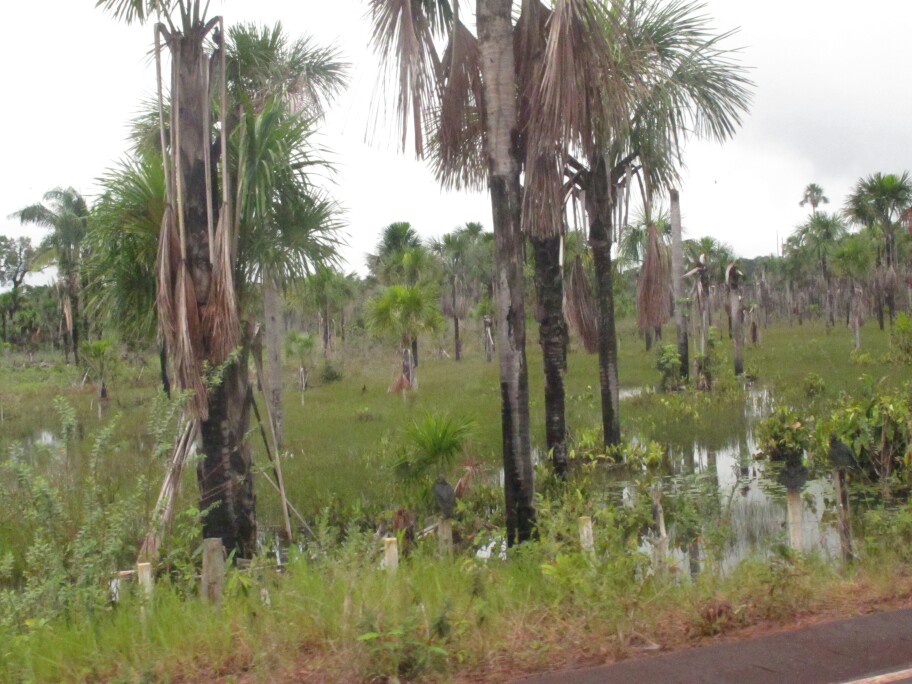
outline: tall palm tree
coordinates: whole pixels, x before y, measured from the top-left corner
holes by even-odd
[[[475,235],[463,228],[447,233],[439,240],[433,240],[430,247],[432,252],[437,255],[441,262],[446,285],[442,298],[444,315],[452,318],[454,326],[454,356],[456,361],[462,361],[462,341],[460,335],[460,320],[465,318],[468,309],[469,281],[471,252]]]
[[[846,235],[838,242],[832,256],[833,264],[837,274],[849,280],[848,285],[850,290],[849,311],[849,324],[853,332],[855,350],[861,350],[860,328],[863,323],[863,304],[865,283],[869,278],[874,258],[874,249],[869,235],[864,233]]]
[[[825,196],[822,187],[815,183],[809,183],[804,190],[803,197],[799,204],[801,206],[810,205],[812,212],[812,217],[817,214],[817,208],[821,203],[825,204],[829,203],[829,198]]]
[[[880,270],[885,303],[887,307],[891,327],[895,316],[895,293],[897,278],[896,269],[897,257],[896,229],[902,215],[912,204],[912,178],[907,171],[901,174],[883,174],[878,172],[857,182],[846,203],[846,214],[853,220],[871,229],[876,228],[881,232],[883,244],[883,258]]]
[[[73,188],[56,188],[45,193],[42,203],[31,205],[13,214],[24,224],[34,224],[51,230],[38,247],[38,263],[55,264],[60,278],[63,282],[65,291],[64,314],[68,336],[75,362],[79,363],[80,329],[80,307],[81,271],[85,248],[83,241],[87,231],[88,207],[82,196]]]
[[[827,328],[833,327],[835,323],[835,308],[831,280],[830,259],[837,242],[846,232],[845,224],[841,216],[837,214],[818,213],[816,212],[798,229],[797,234],[801,244],[811,251],[820,265],[825,291],[825,319]]]
[[[641,0],[625,3],[563,1],[555,4],[543,67],[543,81],[535,96],[539,100],[533,106],[541,132],[539,150],[561,149],[570,166],[565,173],[585,196],[590,242],[596,273],[599,336],[599,359],[603,430],[606,446],[618,445],[620,438],[617,338],[615,333],[612,251],[617,226],[622,225],[626,191],[635,172],[640,172],[647,196],[676,182],[679,143],[692,136],[723,140],[733,135],[749,102],[749,81],[721,42],[731,34],[715,35],[697,3]],[[570,150],[578,150],[584,159],[578,163],[567,157]],[[526,183],[535,187],[534,178]]]

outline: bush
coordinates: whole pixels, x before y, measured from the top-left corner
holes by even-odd
[[[904,313],[899,313],[895,318],[891,336],[892,355],[895,361],[907,364],[912,364],[912,319]]]
[[[661,373],[661,379],[660,384],[662,391],[666,392],[675,390],[680,388],[681,384],[681,357],[677,350],[676,345],[670,344],[664,344],[659,347],[656,369]]]
[[[325,362],[321,370],[321,379],[324,384],[329,384],[343,380],[343,372],[328,362]]]

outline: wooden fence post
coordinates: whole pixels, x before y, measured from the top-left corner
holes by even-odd
[[[395,575],[398,568],[398,564],[399,558],[397,537],[384,537],[384,553],[385,565],[387,572],[391,575]]]
[[[452,555],[453,549],[453,539],[452,520],[443,517],[439,522],[437,530],[438,536],[438,549],[441,556],[448,556]]]
[[[154,588],[154,583],[152,571],[152,564],[148,562],[139,562],[136,567],[136,577],[142,592],[144,602],[150,601],[152,597]]]
[[[798,552],[803,551],[804,544],[803,535],[803,517],[800,491],[788,489],[786,494],[787,506],[787,514],[789,538],[790,547]]]
[[[854,554],[852,548],[852,541],[850,517],[850,512],[846,479],[846,473],[844,468],[837,468],[834,472],[834,485],[837,502],[838,528],[840,538],[841,554],[844,562],[851,562],[854,558]]]
[[[203,549],[201,585],[201,597],[216,605],[220,603],[225,582],[226,568],[226,559],[224,546],[220,538],[208,538],[204,540]]]

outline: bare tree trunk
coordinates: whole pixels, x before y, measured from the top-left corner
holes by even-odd
[[[563,279],[559,256],[561,238],[558,234],[554,238],[533,239],[535,262],[535,287],[542,315],[539,323],[540,343],[543,355],[545,386],[545,420],[547,447],[550,454],[555,474],[562,478],[566,476],[567,465],[564,375],[566,368],[568,334],[563,312]]]
[[[323,349],[323,355],[324,359],[329,359],[331,352],[331,332],[330,325],[328,304],[324,303],[323,310],[321,314]]]
[[[687,319],[687,309],[683,289],[684,262],[683,253],[680,201],[678,189],[670,189],[670,212],[672,236],[672,281],[673,311],[676,330],[676,338],[678,354],[681,360],[681,376],[686,382],[689,372],[689,349]]]
[[[530,539],[533,535],[535,521],[533,472],[530,445],[527,368],[525,353],[525,321],[523,263],[523,241],[520,228],[521,196],[519,177],[519,160],[514,62],[511,18],[512,0],[478,0],[476,18],[484,88],[485,122],[488,158],[488,175],[495,239],[495,294],[501,389],[504,477],[507,541],[510,545]]]
[[[72,323],[71,337],[72,349],[75,364],[79,365],[79,345],[80,341],[79,326],[79,302],[77,280],[75,273],[69,273],[67,280],[67,295],[70,300]]]
[[[265,325],[265,349],[266,353],[265,368],[266,387],[264,389],[267,395],[276,443],[277,450],[281,449],[284,439],[283,390],[283,381],[281,347],[281,328],[282,324],[281,309],[281,298],[278,286],[271,277],[265,276],[263,280],[264,313]]]
[[[589,217],[589,239],[595,270],[598,307],[598,346],[602,417],[604,442],[607,447],[620,445],[618,353],[614,313],[613,290],[613,274],[611,255],[611,223],[614,189],[610,181],[604,157],[600,157],[590,162],[590,177],[586,191],[587,212]]]

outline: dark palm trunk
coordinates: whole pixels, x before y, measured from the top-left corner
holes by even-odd
[[[539,324],[540,340],[543,356],[545,384],[545,421],[547,445],[555,473],[562,478],[566,476],[567,467],[564,374],[566,370],[568,333],[563,313],[563,278],[559,260],[560,236],[539,240],[533,239],[535,262],[535,285],[541,312]]]
[[[207,128],[210,100],[203,71],[210,69],[208,61],[203,59],[206,34],[215,24],[214,19],[204,26],[199,20],[190,20],[185,34],[174,35],[169,43],[173,54],[179,107],[177,111],[177,154],[175,178],[181,201],[175,208],[183,213],[187,270],[191,280],[194,300],[188,307],[188,326],[191,331],[196,364],[206,361],[216,367],[227,360],[220,348],[225,340],[217,338],[207,311],[208,306],[216,306],[211,300],[213,265],[210,259],[209,207],[214,205],[216,192],[208,175],[207,160],[211,143],[211,132]],[[220,537],[228,552],[237,551],[236,558],[250,558],[255,551],[255,503],[250,448],[246,441],[249,424],[247,340],[241,345],[242,351],[237,360],[226,364],[220,381],[207,389],[208,416],[201,424],[203,458],[197,469],[201,511],[206,511],[203,523],[203,537]],[[217,216],[213,216],[213,226],[218,223]]]
[[[455,361],[461,361],[462,357],[462,341],[460,335],[460,331],[459,318],[454,316],[453,318],[454,324],[454,338]]]
[[[730,287],[730,315],[729,319],[732,332],[731,335],[733,340],[734,354],[734,372],[737,377],[743,374],[743,330],[741,308],[741,300],[739,288],[736,284]]]
[[[328,359],[330,355],[331,335],[330,329],[328,304],[324,303],[323,311],[321,316],[322,320],[323,358]]]
[[[412,362],[414,367],[418,367],[419,363],[418,354],[418,340],[417,336],[411,340],[411,344]]]
[[[586,199],[589,218],[589,239],[595,269],[598,306],[598,347],[603,431],[605,447],[620,445],[618,353],[614,314],[612,261],[611,256],[611,220],[615,189],[608,174],[604,158],[600,157],[590,167],[590,178],[587,186]]]
[[[534,483],[530,444],[527,369],[525,351],[525,319],[523,265],[523,242],[520,228],[521,198],[519,175],[521,154],[517,146],[518,141],[511,0],[478,0],[476,18],[484,84],[485,124],[488,158],[488,175],[495,240],[495,295],[502,406],[502,427],[507,543],[511,545],[531,539],[535,526]]]
[[[246,442],[246,434],[249,423],[249,408],[246,352],[239,361],[226,367],[221,383],[209,391],[209,418],[201,424],[204,456],[197,469],[201,500],[201,510],[206,511],[203,521],[203,538],[221,538],[227,550],[237,549],[238,558],[251,558],[256,549],[255,503],[250,445]]]

